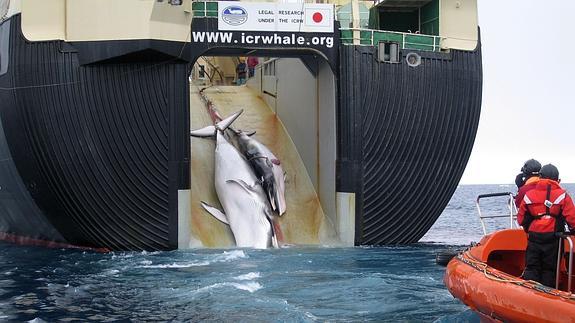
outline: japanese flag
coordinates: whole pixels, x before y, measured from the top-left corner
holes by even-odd
[[[327,4],[308,4],[305,8],[305,22],[306,30],[310,31],[325,32],[333,32],[333,19],[334,21],[333,12],[333,5]]]

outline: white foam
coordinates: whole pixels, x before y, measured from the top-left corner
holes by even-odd
[[[259,272],[250,272],[250,273],[238,276],[233,279],[240,280],[254,280],[252,279],[260,278],[261,276]]]
[[[26,322],[33,323],[43,323],[47,322],[45,321],[40,318],[35,318],[29,321]],[[4,316],[0,317],[0,318],[4,318],[6,316]]]
[[[226,262],[231,261],[237,259],[247,258],[247,256],[244,252],[243,250],[234,250],[232,251],[224,251],[224,253],[215,257],[215,260],[221,262]]]
[[[225,251],[221,254],[214,255],[212,260],[200,261],[183,263],[161,264],[152,265],[152,261],[148,260],[144,260],[139,263],[143,265],[137,267],[141,268],[186,268],[202,266],[207,266],[213,263],[218,262],[228,262],[233,261],[237,259],[247,258],[247,256],[243,250],[234,250],[232,251]]]
[[[206,292],[211,290],[220,288],[225,287],[233,287],[240,290],[244,290],[249,292],[252,293],[262,288],[262,285],[257,282],[235,283],[229,282],[225,282],[227,283],[218,283],[203,287],[193,292],[195,293],[199,293]]]
[[[306,311],[304,314],[304,315],[314,321],[318,321],[319,319],[320,318],[316,316],[311,313]]]
[[[186,268],[202,266],[206,266],[210,264],[210,262],[194,262],[192,263],[184,263],[180,264],[176,263],[168,264],[148,265],[140,266],[140,268]]]
[[[243,290],[250,291],[248,292],[252,293],[262,288],[261,284],[260,284],[257,282],[248,282],[246,283],[241,283],[243,284],[237,283],[228,283],[232,286],[238,289]]]

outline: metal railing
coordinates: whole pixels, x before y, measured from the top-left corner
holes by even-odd
[[[479,194],[476,200],[476,205],[479,217],[483,230],[485,236],[487,233],[486,227],[484,219],[497,218],[509,218],[509,228],[520,228],[516,220],[517,212],[517,208],[514,202],[514,195],[510,192],[503,192],[499,193]],[[575,232],[563,233],[558,234],[559,242],[556,272],[556,283],[555,288],[559,289],[562,256],[564,252],[564,241],[566,240],[569,245],[569,257],[567,274],[568,278],[566,291],[570,292],[572,291],[573,259],[573,255],[575,244],[573,240]],[[488,198],[498,197],[502,197],[504,196],[508,196],[507,207],[510,213],[508,214],[483,215],[481,211],[480,200]]]
[[[441,36],[419,34],[418,32],[412,33],[378,30],[363,28],[342,28],[339,29],[341,36],[341,41],[345,44],[353,44],[355,40],[359,40],[360,45],[364,45],[377,46],[379,42],[384,41],[396,42],[400,44],[402,49],[411,49],[431,51],[441,51]],[[202,18],[218,18],[218,5],[217,1],[194,1],[191,6],[193,17]],[[354,36],[355,32],[360,34],[359,38]]]
[[[559,242],[557,262],[556,271],[556,284],[555,288],[559,290],[560,273],[561,269],[560,266],[562,258],[563,251],[564,245],[564,240],[568,241],[570,248],[569,252],[569,256],[568,273],[567,271],[568,279],[567,287],[566,291],[571,292],[572,281],[573,261],[573,256],[574,244],[571,236],[564,233],[559,234]]]
[[[433,51],[441,51],[441,36],[427,35],[416,33],[408,33],[370,29],[358,28],[340,28],[341,34],[341,39],[342,43],[352,44],[355,40],[359,40],[361,45],[377,46],[380,41],[392,41],[400,43],[403,49],[415,49]],[[355,31],[360,33],[359,39],[353,35]]]
[[[193,1],[192,4],[192,9],[193,17],[204,18],[218,18],[218,5],[217,1]]]
[[[517,208],[514,202],[514,197],[513,193],[509,192],[502,192],[500,193],[494,193],[484,194],[478,195],[476,201],[476,205],[479,217],[483,230],[484,235],[487,235],[486,225],[485,224],[484,219],[495,218],[509,218],[510,224],[509,228],[513,228],[515,223],[515,228],[519,227],[516,221]],[[507,206],[509,210],[509,214],[484,215],[482,215],[480,204],[480,200],[482,199],[496,197],[501,197],[503,196],[508,196]]]

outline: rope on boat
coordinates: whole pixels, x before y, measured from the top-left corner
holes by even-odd
[[[510,279],[500,274],[488,270],[488,264],[481,261],[469,254],[469,249],[457,255],[457,259],[483,272],[486,278],[495,281],[505,283],[509,283],[524,287],[568,300],[575,300],[575,295],[569,292],[559,291],[559,290],[550,288],[538,282],[531,280],[522,280]]]

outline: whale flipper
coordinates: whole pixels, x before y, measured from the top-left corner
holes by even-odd
[[[258,192],[256,186],[249,185],[249,184],[244,181],[240,179],[236,180],[237,179],[229,179],[231,180],[227,180],[226,183],[235,183],[247,191],[248,193],[253,194],[258,194]]]
[[[204,209],[213,216],[217,219],[225,224],[229,224],[228,220],[224,212],[202,201],[201,204]]]

